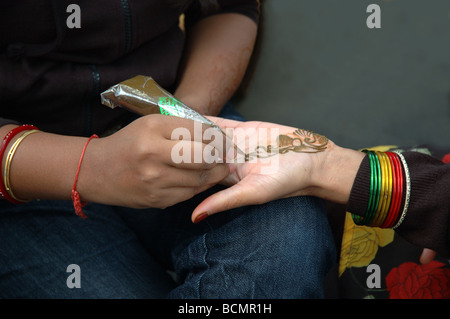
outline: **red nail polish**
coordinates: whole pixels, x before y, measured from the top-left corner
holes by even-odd
[[[208,213],[204,212],[206,213],[202,213],[197,216],[194,220],[195,225],[196,224],[203,220],[209,216]]]

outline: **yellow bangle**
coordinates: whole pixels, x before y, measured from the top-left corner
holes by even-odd
[[[386,218],[389,211],[390,206],[392,197],[393,179],[392,168],[389,158],[386,153],[381,153],[381,155],[384,159],[385,166],[387,175],[386,178],[386,187],[384,197],[383,208],[382,212],[379,217],[378,221],[377,221],[379,226],[383,224]]]
[[[392,195],[392,172],[390,169],[390,163],[386,161],[389,160],[388,159],[386,154],[378,151],[376,153],[379,159],[382,173],[382,184],[380,192],[380,199],[375,217],[375,218],[371,224],[371,226],[377,226],[381,225],[386,217],[387,213],[389,209],[390,199]]]
[[[22,202],[26,202],[29,200],[23,200],[16,197],[13,192],[10,185],[10,169],[12,160],[15,153],[18,147],[23,140],[29,135],[40,131],[38,130],[29,130],[22,134],[14,143],[10,149],[7,155],[5,162],[3,178],[4,180],[4,185],[6,190],[11,197],[17,201]]]

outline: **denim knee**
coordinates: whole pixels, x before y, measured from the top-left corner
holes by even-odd
[[[316,198],[310,197],[299,197],[290,199],[283,200],[278,204],[284,208],[284,213],[276,219],[274,231],[278,232],[279,236],[275,237],[274,242],[275,247],[284,247],[279,250],[279,267],[282,269],[277,276],[279,280],[285,283],[289,290],[284,289],[281,293],[280,298],[321,298],[324,296],[323,287],[325,277],[332,267],[336,259],[336,255],[335,244],[322,201]]]
[[[309,197],[298,197],[278,200],[262,205],[252,206],[218,214],[207,219],[207,231],[192,242],[174,256],[176,268],[184,280],[183,284],[173,291],[169,297],[177,298],[323,298],[323,279],[335,260],[334,243],[323,206],[320,200]]]
[[[262,267],[260,271],[272,271],[273,277],[271,285],[272,291],[268,290],[263,293],[269,293],[275,298],[323,298],[323,283],[326,275],[334,263],[335,259],[335,246],[322,201],[312,197],[297,197],[275,201],[265,208],[264,221],[261,230],[264,235],[259,237],[259,245],[266,248],[260,250],[262,258],[266,260],[262,265],[266,265],[266,268]]]

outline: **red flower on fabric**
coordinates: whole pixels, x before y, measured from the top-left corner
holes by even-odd
[[[448,154],[447,154],[442,158],[442,162],[446,163],[450,163],[450,153]]]
[[[387,289],[390,293],[390,299],[450,299],[450,268],[444,268],[445,264],[437,261],[433,261],[425,265],[408,262],[402,264],[398,267],[392,269],[386,277],[386,283]]]

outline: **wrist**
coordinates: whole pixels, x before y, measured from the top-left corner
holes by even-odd
[[[70,199],[71,190],[76,172],[77,164],[81,150],[83,146],[84,138],[58,135],[44,132],[31,135],[22,142],[15,155],[11,167],[11,184],[15,194],[20,198],[29,199],[48,199],[65,200]]]
[[[111,165],[112,158],[108,158],[107,148],[103,146],[104,142],[104,138],[94,138],[88,142],[85,138],[85,143],[86,149],[82,159],[82,151],[80,148],[77,160],[82,160],[79,173],[76,189],[80,195],[82,201],[101,203],[109,203],[109,199],[105,199],[102,195],[104,193],[105,189],[111,187],[110,182],[108,182],[104,179],[107,174],[108,169]]]
[[[313,170],[311,177],[313,187],[311,189],[312,195],[341,204],[346,204],[349,199],[351,190],[357,173],[365,154],[361,152],[333,145],[329,150],[323,153],[323,157],[320,163]]]
[[[14,194],[10,184],[10,169],[12,160],[19,144],[30,134],[37,132],[37,127],[30,125],[6,125],[1,128],[0,134],[3,138],[0,150],[0,170],[1,168],[0,194],[2,199],[6,199],[13,203],[19,203],[25,201],[16,197]]]

